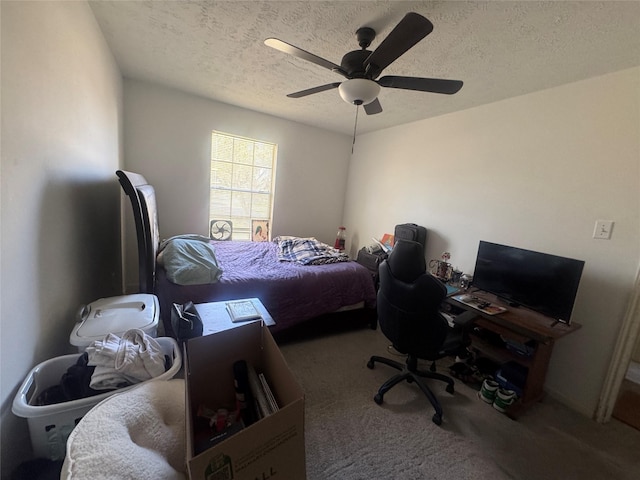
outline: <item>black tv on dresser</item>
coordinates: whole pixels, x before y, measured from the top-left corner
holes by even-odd
[[[494,294],[512,307],[524,306],[561,322],[569,324],[585,261],[503,245],[480,240],[473,278],[473,286],[477,288]]]

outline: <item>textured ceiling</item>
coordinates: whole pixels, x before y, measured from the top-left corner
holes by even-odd
[[[358,134],[448,113],[640,65],[640,2],[595,1],[492,1],[488,2],[314,1],[100,1],[89,3],[125,77],[151,81],[222,102],[347,134],[353,133],[355,108],[341,100],[336,89],[298,99],[286,98],[288,93],[343,80],[339,74],[264,46],[264,38],[276,37],[338,64],[345,53],[358,48],[354,31],[363,25],[376,29],[377,36],[369,49],[374,49],[408,11],[414,11],[428,18],[434,25],[433,32],[388,67],[382,75],[400,75],[464,80],[463,90],[452,96],[386,88],[378,95],[384,111],[377,115],[358,114]]]

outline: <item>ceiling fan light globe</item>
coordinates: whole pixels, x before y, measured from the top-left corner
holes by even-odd
[[[377,97],[380,91],[380,86],[374,81],[366,79],[355,78],[344,81],[339,85],[338,90],[341,97],[346,103],[357,105],[366,105],[374,101]]]

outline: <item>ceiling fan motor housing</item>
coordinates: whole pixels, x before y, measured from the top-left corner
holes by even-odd
[[[364,61],[369,57],[372,52],[365,50],[354,50],[344,55],[341,61],[341,67],[347,74],[347,78],[366,78],[366,73],[365,68],[363,65]]]

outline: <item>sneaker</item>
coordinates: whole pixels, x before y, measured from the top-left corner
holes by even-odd
[[[507,408],[514,403],[516,399],[516,395],[514,391],[500,388],[497,392],[493,403],[493,407],[497,410],[503,413],[506,412]]]
[[[478,397],[485,402],[489,404],[493,404],[496,397],[498,391],[499,385],[496,381],[489,379],[485,379],[482,384],[480,391],[478,393]]]

